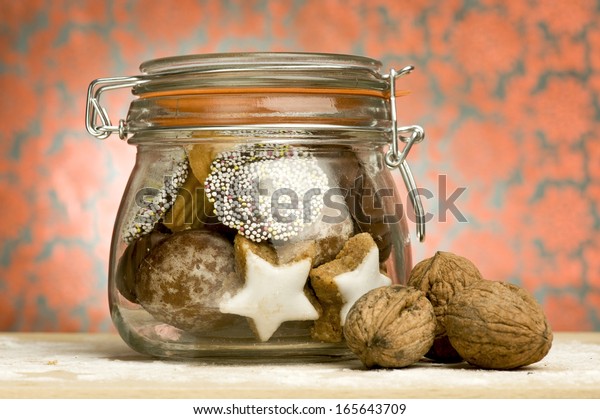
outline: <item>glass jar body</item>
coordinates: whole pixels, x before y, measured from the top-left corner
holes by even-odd
[[[410,241],[402,203],[391,172],[385,165],[383,148],[390,142],[386,132],[324,132],[287,129],[269,130],[237,131],[182,130],[135,134],[129,141],[138,147],[136,163],[119,208],[112,240],[109,279],[109,297],[112,320],[125,342],[139,352],[155,356],[180,358],[283,359],[312,356],[328,358],[347,355],[341,332],[345,313],[353,301],[370,288],[391,283],[404,283],[411,266]],[[364,282],[349,293],[344,293],[342,277],[351,282]]]

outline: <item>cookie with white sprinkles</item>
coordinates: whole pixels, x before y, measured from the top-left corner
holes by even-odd
[[[211,166],[211,171],[205,182],[205,190],[209,200],[214,203],[214,213],[223,224],[236,230],[242,235],[255,242],[259,242],[271,239],[285,241],[297,235],[308,225],[317,220],[323,207],[323,194],[328,190],[328,178],[310,152],[299,148],[278,145],[270,146],[258,145],[240,147],[234,150],[221,153],[215,158]]]
[[[144,200],[131,221],[126,226],[123,231],[122,236],[124,241],[129,244],[141,236],[148,234],[152,231],[156,223],[162,219],[171,207],[178,194],[180,188],[188,177],[189,165],[187,158],[178,162],[174,162],[174,167],[171,174],[164,177],[163,186],[150,199]]]

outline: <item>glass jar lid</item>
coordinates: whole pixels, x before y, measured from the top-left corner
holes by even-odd
[[[401,96],[407,92],[395,91],[394,79],[410,72],[414,67],[408,66],[399,71],[392,70],[388,73],[380,73],[381,63],[373,58],[352,55],[309,53],[260,53],[234,53],[176,56],[147,61],[140,66],[142,74],[135,76],[100,78],[90,83],[86,105],[86,127],[89,133],[102,140],[115,131],[123,140],[130,134],[193,129],[200,130],[228,128],[242,130],[264,127],[361,131],[386,131],[396,138],[395,96]],[[107,110],[99,104],[102,92],[128,87],[137,98],[132,101],[129,114],[116,125],[112,124]],[[311,114],[310,108],[314,105],[315,112]]]
[[[315,67],[326,66],[342,68],[357,68],[379,72],[382,64],[377,60],[368,57],[340,54],[271,52],[252,52],[250,53],[225,53],[189,55],[166,57],[145,61],[140,66],[140,71],[145,74],[159,74],[200,70],[216,70],[226,68],[244,68],[272,66],[276,68],[297,67]]]
[[[362,94],[384,96],[388,89],[389,83],[380,72],[381,65],[379,61],[366,57],[336,54],[290,53],[225,53],[219,54],[190,55],[161,58],[141,63],[140,70],[146,76],[147,82],[134,86],[133,93],[140,96],[159,95],[163,92],[182,91],[187,94],[208,92],[217,94],[219,88],[228,89],[251,88],[265,90],[271,88],[275,91],[305,89],[312,91],[319,89],[350,91],[355,94]]]

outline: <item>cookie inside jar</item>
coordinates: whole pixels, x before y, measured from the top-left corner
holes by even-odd
[[[123,222],[120,239],[123,250],[119,258],[115,284],[122,303],[130,315],[137,316],[138,332],[176,342],[184,340],[272,345],[290,342],[337,343],[342,342],[341,330],[347,310],[358,298],[371,289],[395,282],[395,263],[391,256],[395,245],[402,254],[405,244],[393,242],[390,223],[406,221],[395,218],[397,197],[391,177],[382,179],[382,171],[373,170],[373,161],[366,161],[354,147],[340,145],[286,144],[235,141],[188,144],[165,166],[164,183],[146,204],[133,206]]]

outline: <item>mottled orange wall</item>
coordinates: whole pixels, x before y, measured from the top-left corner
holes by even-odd
[[[354,53],[381,59],[387,68],[414,64],[418,70],[400,83],[414,94],[401,100],[400,123],[424,125],[428,138],[411,152],[410,160],[420,185],[437,194],[424,205],[437,216],[428,225],[427,243],[413,245],[416,261],[441,248],[473,258],[486,277],[511,281],[528,288],[543,305],[555,330],[600,330],[600,22],[600,2],[593,0],[510,1],[496,0],[398,0],[195,1],[84,1],[0,0],[0,193],[3,209],[0,219],[0,330],[94,331],[111,329],[106,296],[107,259],[112,225],[122,191],[134,159],[134,149],[115,138],[101,143],[86,134],[83,124],[84,96],[88,82],[98,77],[136,73],[139,62],[159,56],[195,53],[272,50]],[[455,203],[469,221],[461,224],[449,213],[446,222],[440,221],[438,178],[447,175],[448,196],[457,187],[468,187]],[[113,94],[106,103],[115,119],[125,116],[129,96]]]

